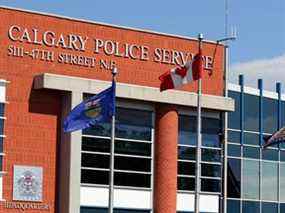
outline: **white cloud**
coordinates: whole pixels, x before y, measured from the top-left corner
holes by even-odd
[[[243,63],[239,63],[231,65],[229,76],[230,82],[234,83],[238,83],[238,75],[243,73],[245,81],[245,85],[257,88],[257,79],[261,78],[263,81],[264,89],[274,91],[276,86],[276,82],[281,82],[283,86],[285,88],[285,53],[283,55],[273,58],[261,60],[256,60]],[[284,88],[283,92],[285,92]]]

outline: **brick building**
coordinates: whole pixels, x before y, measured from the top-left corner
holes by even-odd
[[[28,213],[37,212],[64,213],[105,212],[108,202],[108,192],[110,124],[101,124],[88,129],[67,134],[62,132],[62,122],[67,113],[76,105],[89,95],[98,93],[109,86],[111,78],[110,70],[115,66],[119,69],[117,89],[117,108],[115,154],[115,212],[153,212],[160,213],[187,212],[193,211],[194,202],[196,126],[197,83],[192,83],[179,90],[159,91],[159,76],[166,71],[191,59],[198,51],[198,43],[197,39],[99,23],[47,14],[4,7],[0,7],[1,26],[0,31],[0,100],[1,104],[0,163],[0,212],[13,213],[23,210]],[[225,112],[234,110],[234,99],[225,97],[224,54],[224,46],[212,41],[203,41],[203,48],[205,72],[203,76],[202,113],[202,132],[203,136],[201,191],[201,212],[219,212],[223,202],[223,146],[218,135],[225,131],[224,124]]]

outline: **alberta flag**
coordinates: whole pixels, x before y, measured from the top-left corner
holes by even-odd
[[[75,107],[69,114],[66,118],[64,122],[64,132],[70,132],[90,127],[98,123],[111,121],[111,117],[115,114],[115,87],[116,89],[115,81],[113,81],[112,86],[98,94],[84,101]]]
[[[197,80],[201,78],[202,78],[203,65],[202,60],[202,56],[201,52],[197,54],[196,54],[192,61],[188,61],[185,65],[181,67],[177,67],[170,70],[160,76],[159,79],[161,82],[160,87],[160,91],[163,91],[169,89],[173,89],[178,88],[193,81]]]

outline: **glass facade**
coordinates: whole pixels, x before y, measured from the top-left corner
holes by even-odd
[[[280,213],[285,212],[284,204],[285,202],[285,146],[281,144],[278,146],[263,148],[264,136],[269,136],[281,127],[285,125],[285,106],[284,102],[272,97],[264,96],[263,90],[256,90],[249,92],[241,84],[241,89],[234,89],[234,91],[229,91],[229,96],[233,98],[236,102],[235,106],[237,111],[229,113],[228,126],[228,161],[227,190],[228,198],[227,207],[229,213]]]

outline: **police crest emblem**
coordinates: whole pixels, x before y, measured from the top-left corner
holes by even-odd
[[[13,200],[26,201],[42,201],[42,168],[40,167],[16,166],[15,164],[14,168],[14,172],[13,191]]]

